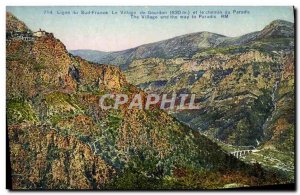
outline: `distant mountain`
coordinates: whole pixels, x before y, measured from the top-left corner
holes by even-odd
[[[284,38],[293,38],[294,36],[294,24],[290,22],[282,20],[275,20],[268,25],[263,29],[260,31],[254,32],[240,36],[241,37],[228,38],[218,46],[221,47],[225,47],[234,45],[237,46],[244,44],[246,44],[250,42],[262,39],[273,38],[279,37]]]
[[[270,38],[283,37],[290,38],[294,37],[294,23],[282,20],[275,20],[265,27],[259,34],[259,38]]]
[[[275,37],[294,37],[293,23],[282,20],[276,20],[267,25],[263,30],[236,37],[227,37],[223,35],[207,32],[201,32],[184,35],[161,41],[147,44],[121,51],[111,52],[99,52],[87,50],[70,50],[69,52],[74,55],[81,57],[92,62],[107,64],[114,64],[120,66],[124,70],[126,70],[128,65],[134,60],[138,59],[153,58],[159,58],[168,59],[181,57],[186,58],[190,58],[197,52],[210,48],[220,48],[234,45],[238,46],[244,44],[257,40]]]
[[[180,36],[165,40],[153,43],[142,45],[131,49],[120,51],[114,52],[110,52],[102,53],[101,51],[99,56],[95,51],[81,50],[75,50],[68,51],[75,56],[79,56],[87,60],[94,62],[108,64],[114,64],[119,65],[122,69],[126,69],[126,65],[128,65],[132,60],[136,59],[140,59],[152,57],[167,58],[172,58],[180,56],[189,58],[199,50],[216,46],[220,43],[224,41],[225,36],[208,32],[199,32]]]
[[[100,61],[102,58],[109,54],[109,52],[105,52],[94,50],[71,50],[71,53],[75,56],[79,56],[84,59],[89,59],[89,61],[94,62]]]

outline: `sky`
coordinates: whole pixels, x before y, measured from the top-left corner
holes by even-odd
[[[7,10],[24,22],[31,30],[36,31],[40,28],[48,32],[52,32],[56,38],[60,39],[66,46],[68,50],[83,49],[89,49],[103,51],[118,51],[138,46],[144,44],[163,40],[177,36],[190,33],[205,31],[216,33],[232,37],[238,36],[255,31],[261,30],[273,20],[280,19],[294,22],[294,18],[293,7],[230,7],[226,6],[218,7],[210,7],[206,6],[200,7],[143,7],[112,7],[62,6],[49,7],[25,6],[8,6]],[[187,16],[184,12],[189,13],[189,19],[159,19],[161,15],[152,13],[160,11],[168,13],[164,15],[177,14]],[[158,19],[141,19],[140,14],[141,10],[147,14],[151,12],[150,16],[158,16]],[[122,15],[121,11],[135,12],[139,19],[132,18],[130,13]],[[230,13],[228,18],[221,18],[220,11],[224,16],[226,11]],[[204,16],[216,16],[216,18],[199,18],[199,15]],[[99,12],[93,15],[92,11]],[[191,15],[197,17],[192,19]]]

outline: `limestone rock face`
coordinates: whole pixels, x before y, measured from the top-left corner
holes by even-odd
[[[121,71],[118,67],[106,65],[101,65],[90,63],[77,57],[76,59],[78,63],[78,67],[80,74],[80,76],[82,76],[81,84],[83,85],[87,85],[91,83],[93,83],[97,85],[100,89],[117,90],[121,90],[121,88],[127,84],[125,77],[121,72]]]

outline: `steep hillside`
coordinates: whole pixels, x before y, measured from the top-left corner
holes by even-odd
[[[7,32],[12,31],[19,31],[24,32],[29,31],[28,27],[26,26],[24,22],[19,21],[15,16],[8,12],[6,12],[6,30]]]
[[[191,130],[155,106],[149,110],[127,109],[125,104],[118,109],[104,110],[99,105],[99,99],[103,94],[110,93],[115,94],[120,93],[127,94],[131,100],[134,94],[141,94],[145,100],[145,93],[127,82],[119,68],[113,66],[94,64],[77,57],[69,55],[64,45],[50,33],[44,36],[36,37],[32,40],[25,41],[21,39],[7,39],[6,49],[7,85],[7,132],[9,143],[9,152],[12,189],[198,189],[251,186],[291,182],[283,180],[272,173],[261,168],[259,164],[249,165],[242,162],[227,153],[214,143],[199,133]],[[113,104],[115,99],[108,99],[107,104]]]

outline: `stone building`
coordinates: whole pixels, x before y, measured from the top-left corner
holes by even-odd
[[[46,31],[39,29],[40,30],[35,32],[34,31],[33,36],[38,37],[42,37],[46,35]]]

